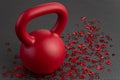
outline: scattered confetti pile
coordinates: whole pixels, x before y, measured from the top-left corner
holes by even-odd
[[[30,80],[33,78],[37,80],[71,80],[78,79],[96,80],[100,79],[100,73],[102,70],[106,70],[109,72],[111,72],[111,69],[107,69],[106,65],[107,66],[113,65],[110,59],[113,55],[114,56],[116,55],[110,51],[113,46],[111,43],[112,43],[112,38],[104,33],[104,31],[103,33],[100,27],[99,29],[96,25],[101,23],[95,19],[91,19],[87,20],[86,17],[81,17],[82,24],[83,26],[83,30],[79,30],[79,27],[82,27],[78,24],[76,24],[78,28],[78,30],[71,33],[68,33],[60,37],[64,39],[66,51],[66,57],[64,62],[59,69],[54,72],[54,73],[46,75],[37,75],[27,70],[21,65],[19,65],[10,70],[6,70],[5,72],[2,72],[2,77],[8,77],[13,78],[15,77],[20,78],[24,80],[28,79]],[[13,61],[13,64],[17,64],[16,60],[19,59],[19,55],[15,55],[15,61]],[[8,52],[12,52],[12,49],[10,48],[7,49]],[[8,42],[4,45],[8,46],[11,44]],[[6,69],[6,67],[4,66],[2,66],[2,69]]]

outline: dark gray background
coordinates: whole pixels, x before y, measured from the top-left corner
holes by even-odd
[[[13,61],[13,56],[19,52],[20,41],[17,38],[14,31],[15,25],[16,20],[21,12],[22,12],[26,9],[31,7],[42,3],[49,2],[53,1],[60,2],[66,6],[68,10],[69,14],[69,20],[67,26],[64,31],[63,33],[65,33],[72,30],[75,23],[80,23],[80,17],[82,16],[86,16],[89,18],[96,18],[102,22],[103,27],[102,27],[104,31],[110,35],[113,39],[113,43],[115,46],[113,50],[116,54],[116,57],[112,58],[112,62],[113,62],[111,69],[114,70],[110,73],[109,74],[104,72],[102,74],[102,79],[100,80],[120,80],[120,57],[119,59],[120,53],[120,31],[120,0],[0,0],[0,66],[5,64],[6,65],[10,66],[8,67],[12,67],[15,65],[11,65],[12,59]],[[33,31],[33,30],[42,28],[51,29],[51,28],[55,22],[57,17],[56,16],[55,14],[49,14],[51,15],[46,15],[35,19],[31,21],[27,28],[28,31]],[[4,43],[9,41],[11,42],[11,46],[9,46],[13,49],[11,54],[8,55],[8,54],[6,50],[8,47],[5,46]],[[10,79],[5,79],[0,78],[0,80],[8,80]],[[2,71],[1,68],[0,71]],[[17,80],[19,79],[14,79]]]

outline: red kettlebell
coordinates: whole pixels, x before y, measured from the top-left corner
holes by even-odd
[[[40,74],[48,74],[53,72],[60,67],[60,66],[64,60],[66,53],[64,44],[62,40],[59,35],[61,34],[65,27],[68,19],[68,14],[66,9],[62,4],[55,2],[50,2],[52,3],[48,3],[36,6],[29,9],[28,9],[21,14],[16,23],[15,28],[15,29],[17,36],[22,43],[20,50],[20,57],[25,67],[29,70],[35,73]],[[56,13],[58,17],[57,21],[54,27],[50,30],[42,29],[33,31],[29,35],[26,30],[26,26],[31,19],[47,14],[51,14],[49,13]]]

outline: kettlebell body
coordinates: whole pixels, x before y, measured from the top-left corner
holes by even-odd
[[[30,70],[36,72],[34,73],[42,74],[46,74],[51,73],[59,67],[62,63],[64,59],[66,52],[65,54],[65,49],[64,44],[59,36],[60,35],[58,35],[55,33],[53,33],[48,30],[36,30],[38,31],[31,32],[30,35],[34,36],[36,40],[36,41],[33,46],[27,47],[23,44],[22,44],[21,48],[20,52],[21,50],[20,54],[23,64]]]
[[[66,24],[68,16],[66,8],[61,4],[60,3],[52,2],[53,3],[48,3],[36,6],[29,9],[23,12],[18,19],[16,23],[15,30],[18,37],[21,40],[22,44],[20,50],[20,57],[22,61],[22,62],[27,69],[35,73],[40,74],[48,74],[53,72],[58,68],[59,68],[62,63],[64,60],[66,53],[64,44],[62,40],[59,35],[61,34]],[[34,31],[28,34],[25,27],[26,27],[27,23],[32,19],[43,15],[45,14],[49,14],[50,13],[56,13],[58,14],[58,18],[56,23],[54,27],[50,30],[43,29],[37,30]]]

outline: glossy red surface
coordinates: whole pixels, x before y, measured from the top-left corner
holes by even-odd
[[[61,34],[65,27],[67,22],[68,16],[67,10],[66,9],[62,4],[54,2],[50,3],[48,3],[36,6],[29,9],[23,12],[18,19],[16,23],[15,30],[18,37],[22,43],[20,51],[20,57],[25,67],[31,71],[38,74],[48,74],[54,72],[62,63],[65,57],[66,53],[64,44],[62,40],[59,36]],[[26,26],[31,19],[47,14],[51,14],[49,13],[55,13],[59,16],[58,17],[57,21],[54,27],[50,30],[40,29],[42,30],[36,30],[28,34],[26,30]]]

